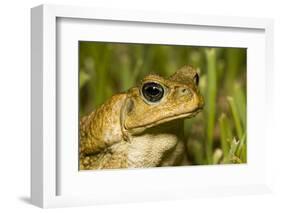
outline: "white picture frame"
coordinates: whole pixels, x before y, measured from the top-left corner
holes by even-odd
[[[275,130],[271,120],[273,111],[268,110],[273,102],[270,92],[273,87],[271,80],[273,76],[273,21],[269,19],[206,16],[200,15],[155,13],[146,11],[128,11],[67,6],[42,5],[31,9],[31,35],[32,73],[31,80],[32,84],[31,93],[32,100],[31,107],[32,112],[31,123],[31,203],[44,208],[51,207],[85,205],[104,203],[129,202],[135,202],[147,200],[160,200],[204,196],[263,193],[271,191],[270,153],[264,153],[262,162],[257,156],[265,149],[270,151],[271,132]],[[167,43],[167,37],[152,37],[148,30],[146,34],[145,28],[152,25],[168,34],[184,28],[192,28],[195,34],[190,36],[193,41],[189,45],[210,46],[232,46],[249,48],[248,61],[249,70],[248,79],[255,74],[250,70],[256,70],[256,75],[253,82],[248,84],[248,126],[249,133],[255,130],[257,134],[249,135],[249,159],[247,165],[231,166],[226,164],[223,169],[216,166],[184,167],[178,168],[143,169],[120,171],[99,171],[95,173],[83,172],[78,175],[71,166],[77,159],[68,155],[75,151],[74,144],[77,140],[78,128],[74,120],[63,120],[67,115],[61,117],[64,102],[72,106],[68,111],[73,111],[76,118],[78,96],[77,87],[71,83],[77,81],[77,61],[72,63],[68,60],[76,55],[73,41],[91,39],[89,32],[105,25],[110,22],[110,27],[97,33],[95,40],[128,42]],[[58,121],[74,129],[73,142],[59,144],[61,127],[58,131]],[[108,28],[127,29],[130,36],[125,36],[116,32],[115,38],[106,37]],[[258,118],[266,125],[261,126],[254,121],[257,113],[261,114],[267,106],[267,114]],[[211,176],[212,182],[201,184],[196,180],[207,175]],[[136,31],[135,26],[140,26],[144,33],[138,38],[129,32]],[[63,92],[68,88],[72,91],[73,99],[63,99]],[[183,44],[185,40],[177,36],[176,40],[169,41],[170,44]],[[207,31],[209,36],[196,37],[196,30]],[[58,76],[59,69],[67,70],[70,77]],[[255,91],[260,93],[259,99],[253,95]],[[262,102],[258,107],[253,107],[258,100]],[[90,27],[93,22],[98,22],[98,26]],[[93,181],[92,187],[86,184]],[[255,141],[254,147],[250,140]],[[266,142],[261,146],[261,140]],[[68,166],[65,159],[69,160]],[[62,149],[66,153],[62,155]],[[222,41],[221,36],[225,36]],[[137,182],[129,181],[133,179]],[[87,24],[83,26],[86,20]]]

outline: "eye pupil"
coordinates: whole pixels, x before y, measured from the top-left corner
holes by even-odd
[[[142,93],[145,99],[151,102],[156,102],[160,100],[163,96],[164,94],[164,90],[162,86],[160,84],[152,82],[151,82],[143,84]]]
[[[158,88],[154,86],[146,88],[146,92],[152,95],[153,96],[154,96],[160,93],[160,92]]]

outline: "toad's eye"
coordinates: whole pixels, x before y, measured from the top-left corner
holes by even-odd
[[[142,88],[142,93],[145,99],[150,102],[156,102],[162,99],[162,98],[164,94],[164,89],[160,84],[153,82],[147,82],[149,83],[145,83]]]

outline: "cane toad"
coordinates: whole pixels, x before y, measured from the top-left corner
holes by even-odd
[[[83,117],[80,121],[80,144],[79,150],[80,166],[80,170],[115,168],[137,168],[182,165],[185,160],[186,154],[183,131],[183,119],[195,116],[203,107],[204,103],[203,98],[200,94],[198,89],[199,77],[195,69],[190,66],[184,66],[168,78],[164,78],[155,74],[151,74],[145,77],[138,86],[131,88],[127,92],[114,95],[98,108],[87,116]]]

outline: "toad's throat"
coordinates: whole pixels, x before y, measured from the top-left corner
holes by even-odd
[[[202,108],[198,108],[194,110],[186,113],[184,113],[177,115],[172,115],[159,120],[155,122],[147,123],[140,125],[132,126],[127,127],[125,123],[125,129],[130,130],[135,130],[139,129],[146,128],[146,129],[151,128],[160,124],[162,124],[171,121],[179,119],[190,118],[196,116],[201,110],[202,112]]]

